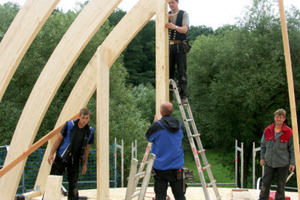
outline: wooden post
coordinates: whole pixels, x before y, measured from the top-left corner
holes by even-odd
[[[46,200],[60,200],[61,198],[61,192],[62,180],[62,176],[58,176],[50,175],[47,179],[46,186],[47,190],[46,188],[45,194],[43,199]],[[71,192],[70,190],[69,192]]]
[[[156,0],[156,115],[160,117],[160,107],[161,103],[162,103],[169,100],[169,54],[168,47],[169,49],[168,40],[168,29],[164,27],[168,21],[167,8],[167,0]]]
[[[290,107],[292,121],[293,139],[294,143],[295,159],[296,169],[297,179],[297,183],[298,191],[300,191],[300,167],[299,146],[298,129],[297,118],[296,105],[294,87],[293,76],[291,60],[289,43],[287,26],[286,21],[284,7],[283,0],[278,0],[280,16],[281,20],[282,33],[284,50],[285,55],[286,69],[288,84]],[[300,194],[298,197],[299,199],[300,200]]]
[[[105,48],[101,46],[98,50],[97,55],[97,199],[105,200],[109,200],[109,68],[108,62],[109,56],[109,49]]]

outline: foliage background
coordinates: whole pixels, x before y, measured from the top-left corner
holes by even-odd
[[[259,146],[260,138],[265,127],[273,122],[273,112],[280,107],[288,111],[287,124],[291,127],[288,91],[279,15],[276,1],[258,0],[253,0],[253,4],[235,24],[222,26],[215,30],[204,25],[200,26],[191,26],[188,33],[192,48],[188,56],[188,89],[189,99],[198,129],[202,134],[202,139],[204,146],[219,155],[216,159],[226,169],[232,171],[234,167],[233,156],[235,139],[245,144],[245,176],[246,186],[250,187],[252,179],[252,143],[254,142]],[[131,155],[131,143],[138,139],[138,159],[140,160],[147,144],[144,134],[152,122],[155,110],[155,21],[151,20],[132,41],[121,55],[111,69],[110,86],[110,144],[114,144],[114,138],[117,137],[118,141],[124,140],[125,146],[125,163],[130,163]],[[33,42],[12,79],[0,103],[2,125],[0,127],[0,146],[9,144],[25,103],[39,75],[56,46],[81,10],[65,12],[55,9]],[[53,129],[60,112],[69,94],[81,73],[93,55],[97,48],[126,12],[121,10],[115,10],[98,31],[76,61],[58,91],[48,110],[39,130],[36,139],[37,140]],[[300,74],[300,11],[294,7],[286,12],[293,70],[296,104],[299,104]],[[0,6],[0,41],[20,8],[17,4],[7,3]],[[94,94],[87,106],[92,112],[91,126],[95,127],[95,96]],[[183,146],[188,161],[186,165],[190,165],[191,155],[189,144],[185,137]],[[288,184],[295,187],[296,183],[295,177]],[[129,164],[125,170],[125,176],[129,172]],[[174,115],[180,118],[180,113],[176,111]],[[227,175],[233,178],[234,173]],[[258,169],[257,174],[262,173]]]

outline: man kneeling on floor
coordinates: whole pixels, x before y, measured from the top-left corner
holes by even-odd
[[[80,109],[79,119],[72,121],[67,121],[61,131],[61,134],[58,134],[58,137],[53,146],[50,154],[48,158],[49,165],[53,163],[50,174],[53,175],[62,175],[67,167],[67,173],[69,185],[68,200],[78,200],[78,194],[77,183],[79,176],[79,164],[81,160],[82,166],[82,174],[84,175],[87,170],[87,162],[89,151],[89,145],[94,142],[94,129],[87,124],[90,118],[90,112],[87,108]],[[56,155],[54,162],[53,161],[55,151]]]
[[[170,183],[175,200],[185,200],[185,190],[186,186],[184,182],[183,176],[183,172],[182,167],[184,163],[184,155],[183,151],[182,144],[183,133],[181,124],[179,120],[172,116],[174,109],[172,104],[168,102],[163,102],[160,107],[160,112],[162,117],[159,121],[155,115],[154,120],[151,126],[146,133],[146,137],[149,141],[153,143],[152,146],[151,153],[155,154],[156,156],[153,167],[155,172],[154,181],[154,190],[156,195],[155,200],[166,200],[167,193],[168,183]]]

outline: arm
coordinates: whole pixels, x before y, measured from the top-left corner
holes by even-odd
[[[175,28],[177,32],[181,33],[186,34],[188,30],[188,26],[186,25],[181,26],[183,27],[177,26],[177,27],[176,29],[176,25],[170,22],[165,25],[166,28],[175,30]]]
[[[263,166],[265,162],[265,157],[264,157],[266,149],[265,146],[265,135],[263,132],[263,135],[261,139],[261,152],[260,156],[261,160],[260,161],[260,165]]]
[[[88,144],[84,153],[84,157],[82,171],[82,175],[84,175],[87,171],[87,164],[89,152],[89,144]]]
[[[54,158],[54,154],[57,150],[59,146],[60,145],[62,140],[63,140],[63,136],[60,134],[59,134],[51,150],[50,154],[48,158],[48,163],[51,165],[53,162]]]
[[[289,171],[292,172],[295,170],[295,156],[294,149],[293,138],[293,134],[288,142],[289,158],[290,160]]]

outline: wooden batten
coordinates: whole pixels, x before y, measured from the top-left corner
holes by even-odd
[[[286,66],[286,70],[288,83],[289,99],[290,103],[290,107],[292,122],[293,137],[295,156],[296,169],[297,179],[297,183],[298,191],[300,191],[300,167],[299,146],[298,126],[297,117],[297,113],[295,95],[292,66],[291,59],[289,43],[288,33],[285,15],[283,0],[278,0],[280,16],[283,41],[284,50]],[[300,200],[300,196],[297,198]]]
[[[0,44],[0,101],[11,79],[22,59],[32,42],[35,37],[60,0],[51,0],[43,1],[27,0],[18,13],[14,19],[2,40]]]
[[[109,200],[109,69],[110,69],[108,64],[109,56],[109,49],[103,47],[99,47],[97,54],[97,115],[97,199]]]
[[[168,22],[167,5],[168,1],[166,0],[156,0],[156,115],[160,117],[160,104],[164,102],[169,100],[169,54],[168,47],[169,49],[168,40],[168,29],[165,28],[166,23]]]
[[[10,149],[5,160],[5,165],[29,148],[33,141],[42,120],[58,88],[72,65],[80,53],[96,32],[121,1],[122,0],[91,0],[81,12],[62,39],[51,56],[38,79],[27,101],[15,131],[10,145]],[[0,179],[0,194],[5,194],[4,199],[13,199],[17,189],[26,160],[24,160]],[[11,182],[8,186],[7,182]]]

